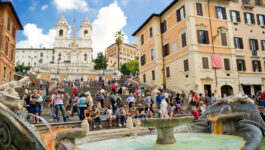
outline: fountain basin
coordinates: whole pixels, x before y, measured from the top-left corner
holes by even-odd
[[[175,139],[176,137],[176,143],[174,144],[166,145],[154,144],[155,136],[153,135],[140,136],[135,139],[132,137],[124,138],[120,138],[108,140],[105,140],[97,142],[83,144],[76,147],[75,150],[89,150],[93,149],[100,150],[107,150],[105,149],[112,150],[174,150],[178,149],[185,150],[213,150],[211,149],[226,150],[230,149],[233,150],[237,150],[241,149],[245,144],[245,141],[240,137],[235,136],[221,135],[193,133],[187,133],[189,134],[184,133],[186,134],[174,134]]]
[[[192,116],[185,116],[187,117],[170,118],[166,119],[162,118],[142,119],[141,120],[141,121],[144,126],[144,127],[151,128],[156,128],[157,130],[157,138],[156,143],[159,144],[174,144],[176,141],[174,137],[173,130],[174,127],[177,126],[190,123],[194,120],[194,117]]]

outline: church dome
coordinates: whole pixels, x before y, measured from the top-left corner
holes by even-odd
[[[64,16],[63,16],[57,21],[57,25],[68,25],[68,23]]]
[[[89,17],[85,17],[85,18],[82,22],[81,26],[91,25],[91,23],[88,18]]]

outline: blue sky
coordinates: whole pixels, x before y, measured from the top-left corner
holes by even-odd
[[[114,42],[113,35],[116,30],[122,28],[126,36],[125,41],[134,42],[135,44],[138,40],[130,35],[153,13],[159,13],[173,0],[11,0],[25,29],[24,31],[18,31],[18,35],[17,39],[18,43],[18,47],[51,47],[54,45],[55,27],[56,22],[61,16],[65,16],[69,24],[72,26],[74,18],[76,19],[78,30],[83,19],[87,16],[93,25],[93,31],[98,33],[93,33],[92,37],[94,45],[93,44],[94,51],[102,51],[109,45]]]

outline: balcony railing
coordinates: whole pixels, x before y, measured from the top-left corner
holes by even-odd
[[[243,7],[252,9],[253,7],[254,9],[255,4],[255,0],[242,0],[242,3]]]
[[[258,56],[258,51],[256,50],[252,50],[252,56]]]

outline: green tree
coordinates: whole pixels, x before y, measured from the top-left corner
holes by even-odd
[[[130,73],[134,73],[139,72],[139,61],[137,60],[131,60],[127,62],[126,65],[126,66],[130,72]]]
[[[22,64],[23,65],[19,65],[15,66],[15,70],[16,72],[20,71],[21,72],[25,69],[27,71],[31,69],[31,66],[25,66]]]
[[[95,70],[105,70],[107,67],[107,61],[105,57],[102,52],[99,52],[97,55],[97,57],[94,61],[95,64],[94,67]]]
[[[119,57],[120,59],[119,55],[120,49],[120,45],[122,45],[124,39],[124,35],[121,30],[120,30],[116,32],[115,35],[115,42],[118,47],[118,71],[120,68],[120,64],[119,59],[120,61]]]
[[[122,65],[121,69],[120,70],[122,74],[123,72],[123,75],[129,75],[130,73],[130,72],[127,67],[126,63]]]

